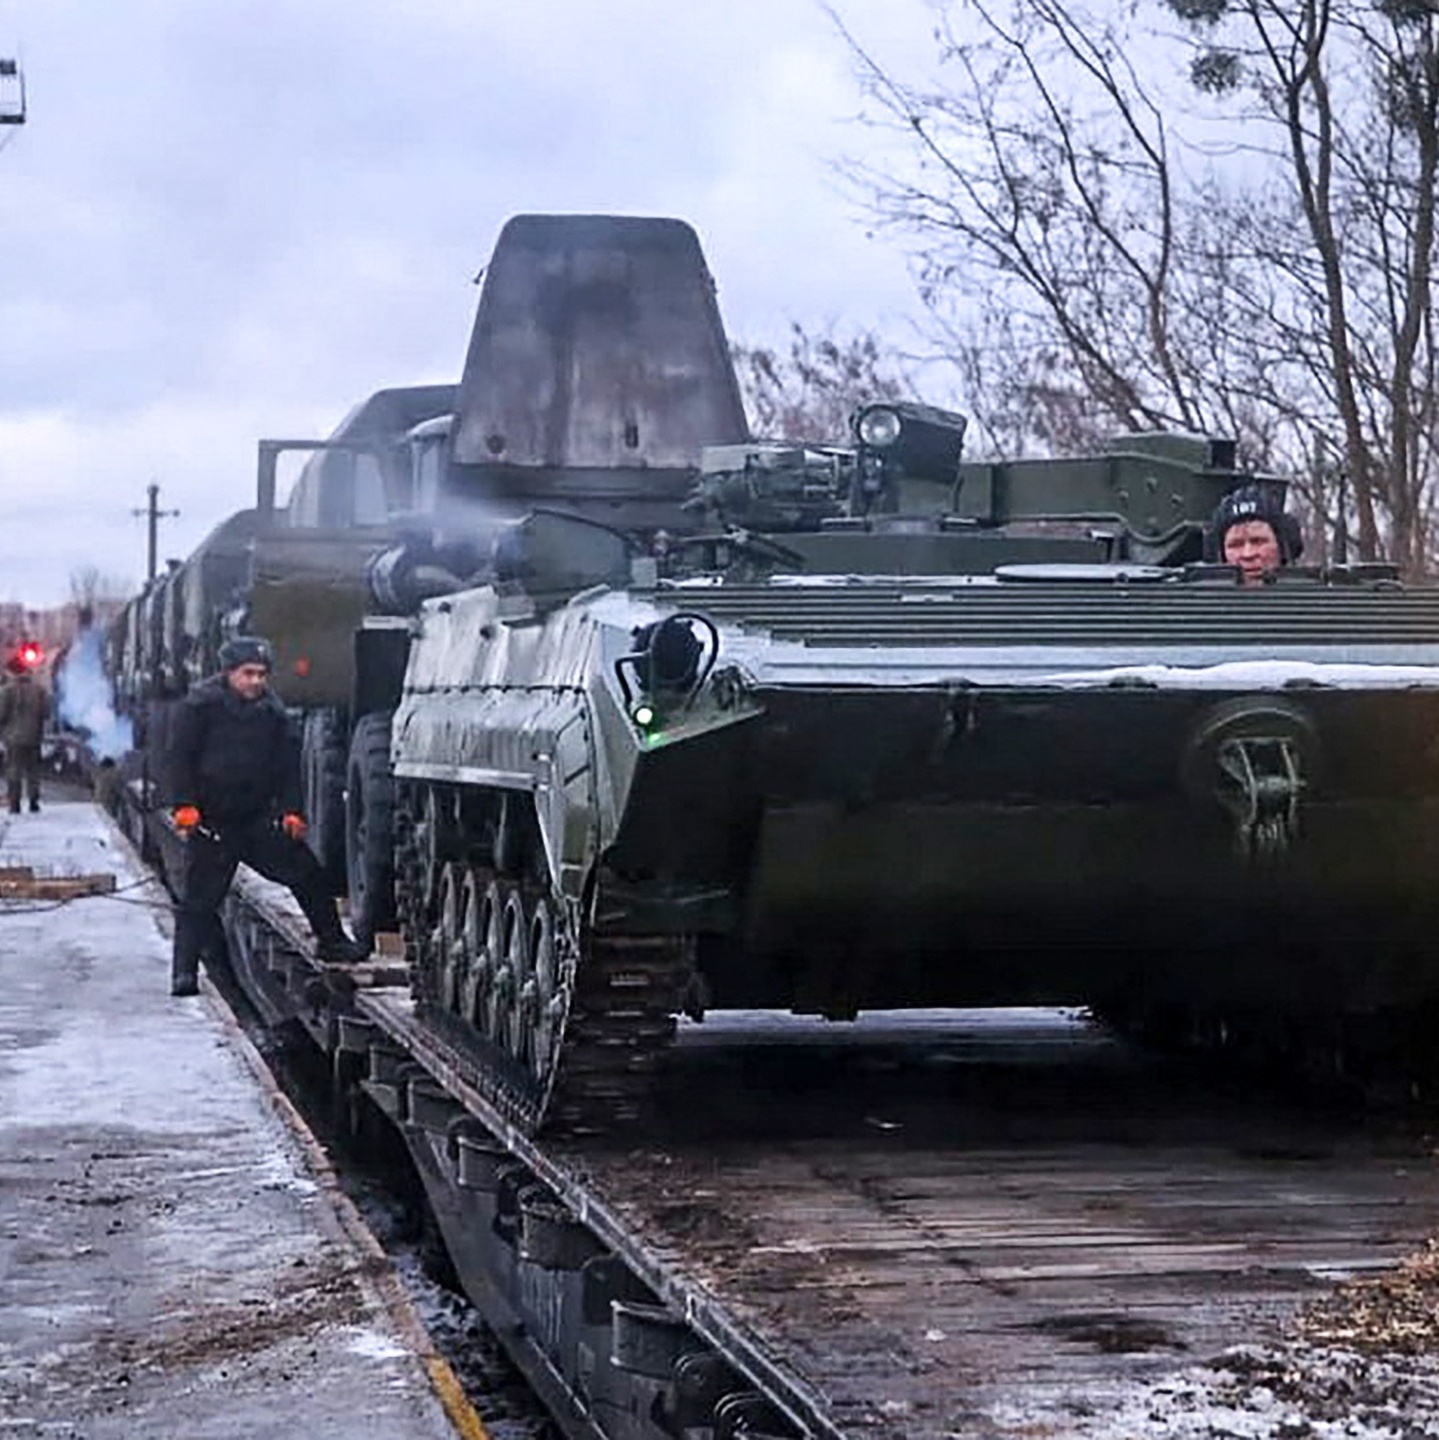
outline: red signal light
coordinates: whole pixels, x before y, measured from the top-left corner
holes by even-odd
[[[16,657],[21,665],[28,670],[33,670],[40,667],[44,660],[44,650],[38,643],[31,641],[25,641],[19,646]]]

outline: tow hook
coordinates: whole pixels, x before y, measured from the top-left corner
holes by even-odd
[[[1217,779],[1215,796],[1234,821],[1236,849],[1242,858],[1263,862],[1278,859],[1288,851],[1299,831],[1299,804],[1305,785],[1299,749],[1289,737],[1255,737],[1224,740],[1216,751]]]

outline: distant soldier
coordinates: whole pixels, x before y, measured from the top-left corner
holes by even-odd
[[[239,637],[226,642],[219,653],[222,672],[197,685],[177,707],[168,750],[171,813],[176,828],[187,839],[185,864],[176,916],[171,994],[195,995],[200,957],[217,930],[217,912],[240,861],[291,889],[309,921],[321,960],[346,963],[362,960],[369,949],[346,936],[319,862],[303,842],[307,827],[302,814],[299,747],[283,707],[269,689],[272,660],[269,644],[261,638]]]
[[[1256,485],[1243,485],[1225,495],[1216,508],[1210,522],[1209,545],[1212,559],[1236,567],[1243,585],[1258,585],[1279,568],[1296,560],[1302,551],[1302,539],[1296,519],[1275,502],[1268,491]]]
[[[17,655],[7,663],[8,680],[0,691],[0,744],[4,745],[6,779],[9,813],[18,814],[21,810],[22,788],[28,795],[29,810],[33,813],[40,810],[40,767],[42,738],[49,711],[49,698],[43,687],[36,682],[29,667]]]

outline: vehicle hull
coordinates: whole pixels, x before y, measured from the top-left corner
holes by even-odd
[[[642,886],[710,899],[654,923],[707,928],[715,938],[700,952],[713,1004],[833,1009],[1028,1003],[1087,1003],[1113,990],[1303,1008],[1374,1008],[1439,989],[1439,787],[1436,782],[1439,695],[1422,691],[1338,691],[1299,698],[1209,690],[1140,692],[809,687],[753,693],[758,712],[730,726],[662,744],[640,756],[607,863]],[[1294,733],[1302,765],[1277,846],[1256,846],[1214,757],[1213,730],[1235,714]]]

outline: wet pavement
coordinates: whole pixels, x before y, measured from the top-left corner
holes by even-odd
[[[306,1168],[302,1148],[246,1065],[242,1043],[211,1000],[168,997],[168,905],[104,816],[87,802],[70,800],[31,815],[0,817],[0,866],[28,865],[39,874],[115,873],[116,894],[58,903],[0,903],[0,1436],[123,1437],[446,1437],[455,1435],[406,1328],[387,1303],[389,1280],[375,1251],[353,1243],[329,1192]]]

